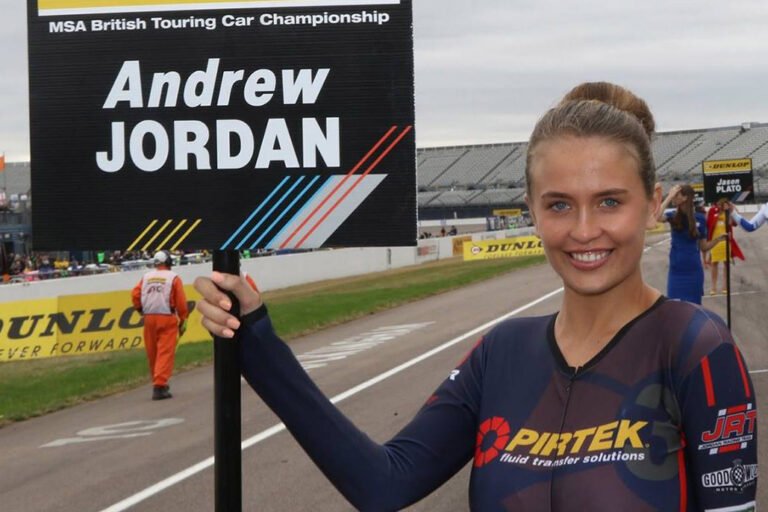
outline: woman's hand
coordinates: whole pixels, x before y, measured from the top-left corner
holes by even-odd
[[[671,187],[668,192],[667,199],[667,203],[671,202],[680,192],[682,190],[682,186],[678,184],[676,184]]]
[[[230,338],[234,336],[234,331],[240,327],[240,320],[231,314],[232,303],[225,291],[231,292],[237,299],[240,305],[240,315],[243,316],[259,308],[262,303],[259,292],[247,282],[245,277],[217,272],[212,272],[211,278],[199,277],[194,281],[194,287],[202,295],[202,300],[198,303],[197,308],[203,316],[202,325],[215,336]]]

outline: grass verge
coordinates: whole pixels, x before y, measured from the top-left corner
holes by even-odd
[[[396,306],[495,277],[508,272],[543,262],[543,256],[510,260],[491,260],[465,263],[458,258],[363,276],[321,282],[265,293],[264,299],[268,304],[273,322],[283,338],[289,340],[298,336]],[[105,354],[2,363],[0,369],[0,426],[50,412],[85,401],[102,397],[149,383],[143,349]],[[203,342],[180,345],[176,356],[176,372],[210,363],[212,357],[212,343]]]

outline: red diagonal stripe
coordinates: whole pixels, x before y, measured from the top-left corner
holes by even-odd
[[[279,248],[282,249],[291,241],[296,234],[298,234],[309,221],[325,204],[337,191],[345,182],[348,178],[356,172],[364,163],[384,142],[392,133],[396,130],[397,126],[392,126],[352,169],[345,176],[310,214],[302,222],[280,246]]]
[[[355,182],[314,225],[297,244],[295,248],[300,248],[304,242],[323,222],[348,195],[356,188],[366,175],[368,175],[383,159],[403,138],[412,128],[409,124],[403,131],[379,156],[366,170],[363,174],[359,175]]]

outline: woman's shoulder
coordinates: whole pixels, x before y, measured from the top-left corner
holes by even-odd
[[[676,366],[680,368],[691,368],[697,365],[701,359],[724,344],[734,344],[726,324],[720,316],[702,306],[679,300],[667,299],[656,311],[654,321],[658,327],[659,331],[673,358],[677,362]]]

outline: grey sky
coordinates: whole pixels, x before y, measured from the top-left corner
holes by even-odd
[[[590,0],[571,2],[553,0],[414,0],[416,63],[416,115],[417,143],[420,147],[525,140],[539,115],[575,84],[588,80],[609,80],[628,86],[647,100],[655,114],[659,131],[732,125],[747,121],[768,122],[768,39],[764,28],[768,20],[768,3],[764,0],[737,0],[730,2],[703,0],[646,0],[642,2]],[[3,69],[0,75],[0,149],[9,161],[29,159],[26,21],[25,1],[2,0],[3,29],[0,33]]]

